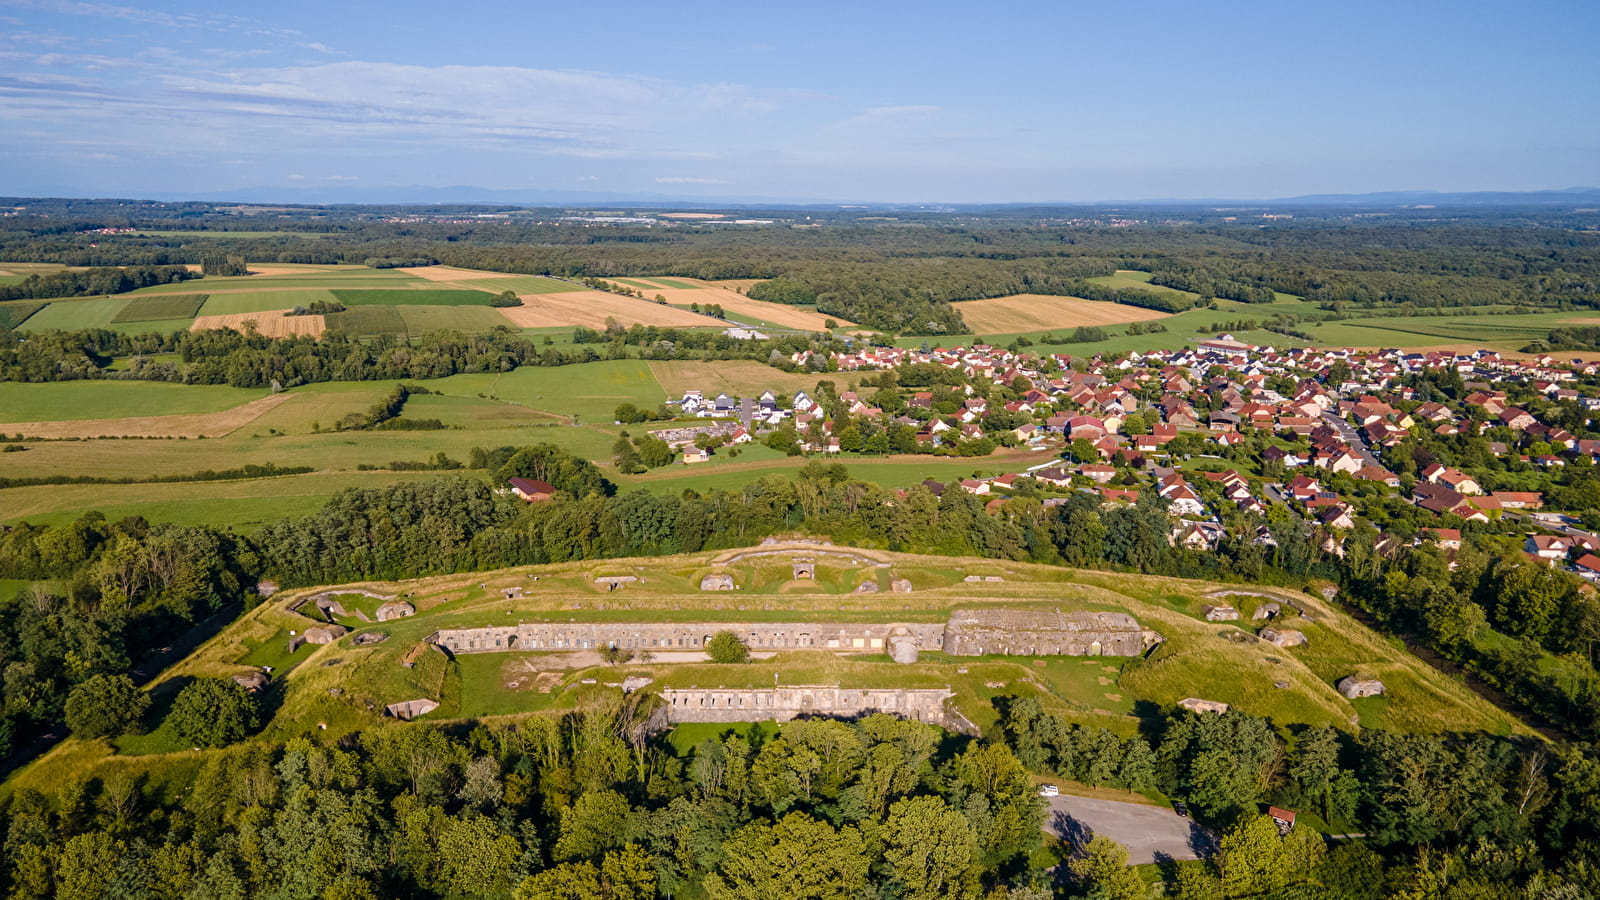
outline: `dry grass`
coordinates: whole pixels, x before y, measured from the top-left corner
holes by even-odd
[[[281,393],[259,399],[228,410],[214,413],[47,422],[0,423],[0,433],[45,438],[151,437],[217,438],[225,436],[272,410],[290,397],[290,393]]]
[[[1107,325],[1166,318],[1168,314],[1140,307],[1069,297],[1020,294],[982,300],[960,302],[954,306],[975,333],[995,333],[1004,334],[1056,329],[1067,329],[1085,325]]]
[[[411,267],[403,269],[406,274],[413,275],[431,282],[451,282],[512,277],[504,273],[458,268],[440,265],[421,267]]]
[[[787,373],[764,364],[749,360],[726,360],[722,361],[652,361],[648,363],[651,372],[669,396],[678,397],[686,390],[702,390],[708,398],[724,392],[734,396],[757,396],[765,390],[789,394],[796,390],[812,391],[821,376],[814,373]]]
[[[843,319],[788,305],[755,300],[724,286],[733,282],[705,282],[693,279],[677,278],[673,280],[705,285],[701,288],[692,290],[663,288],[646,292],[650,297],[660,293],[670,304],[687,305],[692,303],[721,305],[726,311],[740,316],[758,319],[778,326],[807,331],[820,331],[826,329],[826,323],[830,318],[840,327],[852,327],[855,323]]]
[[[247,322],[254,322],[258,333],[270,337],[307,336],[318,337],[326,328],[324,316],[318,315],[288,316],[289,309],[272,311],[200,316],[196,318],[190,328],[191,331],[226,329],[245,332]]]
[[[247,270],[251,276],[259,276],[303,275],[320,271],[332,271],[334,267],[327,267],[320,269],[313,269],[303,266],[250,265]]]
[[[574,291],[550,294],[521,294],[524,306],[498,310],[515,326],[521,328],[537,328],[581,325],[596,329],[604,328],[608,317],[626,325],[637,324],[673,327],[724,327],[719,320],[649,301],[598,291]]]

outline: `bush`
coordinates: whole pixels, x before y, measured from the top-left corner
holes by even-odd
[[[150,697],[136,686],[128,675],[95,675],[71,689],[65,704],[66,722],[74,735],[85,738],[112,737],[136,731],[150,703]]]
[[[255,697],[243,687],[229,679],[213,678],[198,678],[185,687],[178,695],[167,719],[180,736],[200,747],[218,747],[239,741],[254,732],[259,726],[259,711]]]
[[[749,649],[732,631],[721,631],[712,636],[705,646],[705,651],[713,662],[720,663],[743,663],[749,661]]]

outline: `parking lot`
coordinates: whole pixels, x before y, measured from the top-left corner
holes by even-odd
[[[1127,846],[1131,864],[1146,864],[1166,859],[1191,860],[1210,856],[1215,848],[1216,836],[1166,807],[1062,795],[1044,798],[1048,805],[1047,830],[1078,846],[1096,833]]]

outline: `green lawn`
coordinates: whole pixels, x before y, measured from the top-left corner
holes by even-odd
[[[383,290],[361,289],[333,289],[332,293],[336,300],[347,306],[388,305],[465,306],[487,306],[494,294],[473,290],[413,290],[401,289]]]
[[[176,295],[142,296],[133,298],[111,321],[116,324],[153,322],[165,320],[190,319],[197,315],[208,296],[204,294],[180,294]]]
[[[108,326],[130,301],[125,295],[107,299],[61,300],[53,301],[23,322],[19,330],[27,331],[66,330],[81,330]]]
[[[0,422],[70,421],[109,418],[218,412],[266,396],[265,390],[206,385],[184,385],[160,382],[128,381],[68,381],[38,384],[11,382],[0,383]]]

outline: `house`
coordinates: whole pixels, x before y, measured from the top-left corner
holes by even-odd
[[[1278,827],[1281,835],[1286,835],[1293,829],[1297,816],[1295,811],[1283,809],[1273,806],[1269,806],[1268,813]]]
[[[986,495],[990,493],[990,482],[983,480],[969,479],[965,479],[960,482],[960,487],[964,490],[975,495]]]
[[[1078,467],[1079,472],[1099,484],[1107,484],[1116,474],[1116,468],[1112,466],[1103,464],[1085,464]]]
[[[1060,488],[1066,488],[1070,486],[1073,473],[1058,467],[1050,467],[1033,472],[1034,479],[1041,483]]]
[[[553,486],[541,480],[513,477],[507,480],[509,485],[515,495],[527,502],[543,502],[551,499],[556,490]]]
[[[694,446],[690,446],[684,449],[683,458],[684,464],[691,464],[707,462],[710,457],[710,452]]]
[[[1575,562],[1575,568],[1578,574],[1588,580],[1600,580],[1600,558],[1591,553],[1587,553]]]
[[[1435,542],[1442,548],[1448,550],[1461,550],[1462,542],[1461,532],[1457,529],[1433,528],[1425,528],[1420,530],[1422,536]]]
[[[1573,541],[1561,535],[1534,535],[1529,537],[1525,543],[1525,551],[1542,559],[1556,560],[1565,558],[1573,548]]]

